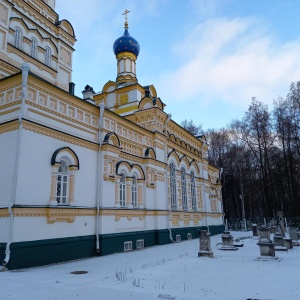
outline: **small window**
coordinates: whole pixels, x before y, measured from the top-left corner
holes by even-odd
[[[51,50],[47,45],[45,53],[45,64],[50,67],[51,65]]]
[[[14,46],[19,49],[21,49],[22,42],[21,44],[22,34],[21,29],[17,27],[16,29],[15,27],[14,42]]]
[[[140,239],[142,240],[137,240],[136,243],[136,249],[140,249],[144,248],[144,239]]]
[[[176,242],[181,242],[181,235],[176,235]]]
[[[132,241],[128,241],[124,242],[124,251],[131,251],[132,249]]]
[[[192,239],[192,234],[191,233],[187,233],[187,239],[190,240]]]
[[[37,41],[34,37],[32,40],[31,47],[31,55],[33,58],[37,58]]]
[[[121,174],[120,185],[119,189],[120,195],[120,205],[121,207],[125,207],[126,201],[125,194],[126,196],[126,179],[124,174]]]

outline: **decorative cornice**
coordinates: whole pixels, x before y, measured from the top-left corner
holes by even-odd
[[[24,120],[23,123],[23,128],[34,132],[40,134],[53,138],[64,141],[65,142],[80,146],[86,148],[97,151],[99,147],[98,144],[95,144],[67,134],[55,130],[50,128],[39,125],[35,123],[27,122],[29,121]]]
[[[7,132],[13,131],[18,129],[19,127],[19,123],[17,120],[15,121],[3,124],[0,124],[0,134]]]

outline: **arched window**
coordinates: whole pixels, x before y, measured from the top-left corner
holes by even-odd
[[[173,209],[177,209],[177,205],[176,188],[176,170],[175,166],[173,162],[171,162],[170,165],[170,190],[171,204],[171,208]]]
[[[45,53],[45,63],[47,66],[51,66],[51,50],[47,45]]]
[[[188,209],[187,204],[187,194],[186,177],[186,173],[184,168],[181,168],[181,183],[182,199],[182,206],[183,210],[187,210]]]
[[[122,173],[121,175],[119,191],[120,193],[120,205],[121,207],[125,207],[126,201],[126,179],[124,174]]]
[[[20,28],[16,27],[15,29],[14,40],[14,46],[19,49],[21,49],[22,43],[22,33]]]
[[[68,192],[69,188],[68,187],[69,181],[68,170],[69,166],[67,161],[63,159],[60,162],[60,166],[58,170],[57,176],[56,193],[56,198],[58,205],[67,205],[68,196]]]
[[[65,205],[74,205],[75,201],[74,189],[75,185],[75,178],[77,170],[79,170],[79,161],[77,156],[75,152],[71,148],[67,147],[63,147],[56,150],[53,154],[51,158],[52,174],[51,178],[50,201],[50,206]]]
[[[192,206],[192,210],[196,211],[197,209],[196,198],[195,181],[195,175],[193,171],[192,171],[190,175],[191,175],[191,194]]]
[[[133,208],[136,208],[137,206],[137,180],[136,176],[133,176],[132,187],[132,204]]]
[[[37,58],[37,40],[34,38],[32,38],[31,47],[31,55],[33,58]]]

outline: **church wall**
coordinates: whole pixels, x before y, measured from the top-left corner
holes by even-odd
[[[165,161],[165,152],[164,150],[157,147],[156,146],[155,152],[156,150],[156,159],[160,161]]]
[[[1,227],[0,236],[0,244],[8,242],[9,238],[9,218],[2,217],[0,216],[0,229]],[[1,214],[1,208],[0,210],[0,214]]]
[[[114,92],[115,93],[111,93],[107,95],[106,100],[106,105],[108,108],[113,107],[116,103],[116,93]]]
[[[155,188],[146,188],[145,203],[145,208],[148,209],[154,209],[156,208],[155,205],[157,197],[156,191]]]
[[[162,181],[158,181],[156,182],[157,188],[157,192],[159,196],[157,200],[157,204],[156,208],[159,209],[163,209],[161,210],[167,209],[167,199],[168,197],[166,195],[166,183]]]
[[[115,211],[115,215],[106,215],[101,217],[100,234],[119,234],[123,232],[146,231],[166,229],[166,223],[167,213],[164,213],[164,215],[158,215],[155,211],[149,210],[145,213],[127,210],[121,211]],[[107,214],[104,209],[103,214]]]
[[[22,217],[16,217],[14,221],[14,227],[13,242],[19,242],[41,240],[70,237],[85,236],[91,235],[95,234],[95,217],[85,216],[76,216],[75,220],[71,223],[63,222],[55,222],[52,224],[47,223],[47,217],[43,216],[41,217],[37,216],[31,217],[29,215]]]
[[[104,181],[103,182],[101,192],[102,197],[101,202],[101,206],[105,208],[109,208],[117,206],[116,205],[116,197],[115,193],[116,187],[116,183],[112,181],[103,180],[103,178],[101,178],[99,179]]]
[[[13,183],[14,173],[16,154],[17,143],[18,129],[13,131],[5,132],[0,134],[0,192],[1,190],[0,197],[0,206],[8,206],[11,202],[12,189]],[[0,127],[0,133],[1,131],[1,125]]]
[[[129,103],[130,102],[132,102],[138,100],[138,102],[141,98],[141,94],[139,90],[132,90],[128,92]]]
[[[51,161],[51,157],[56,150],[63,147],[69,147],[75,152],[78,157],[80,165],[80,169],[75,173],[75,201],[74,205],[78,205],[86,207],[95,207],[96,200],[96,165],[97,153],[95,151],[40,134],[27,130],[23,131],[19,172],[20,173],[17,192],[17,200],[18,204],[29,205],[49,205],[51,181],[52,170]],[[36,148],[32,145],[38,145]]]
[[[115,221],[116,220],[111,220],[115,223],[114,224],[112,227],[113,230],[105,232],[107,233],[128,232],[140,230],[146,230],[151,228],[147,228],[147,218],[143,218],[142,220],[138,217],[120,217],[120,219]]]

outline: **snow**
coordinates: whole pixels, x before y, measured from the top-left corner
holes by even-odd
[[[245,237],[242,241],[245,247],[239,247],[237,251],[220,251],[221,235],[211,236],[211,242],[214,258],[202,257],[198,258],[199,240],[195,239],[167,245],[147,248],[142,250],[98,257],[36,268],[0,272],[1,291],[0,300],[30,299],[56,300],[88,300],[99,299],[118,300],[129,299],[133,300],[168,299],[209,299],[213,300],[224,299],[268,299],[293,300],[300,299],[300,247],[295,247],[287,251],[276,251],[277,260],[265,261],[257,261],[260,254],[257,237],[251,237],[252,232],[231,232],[234,238]],[[70,274],[75,271],[87,271],[87,274]]]

